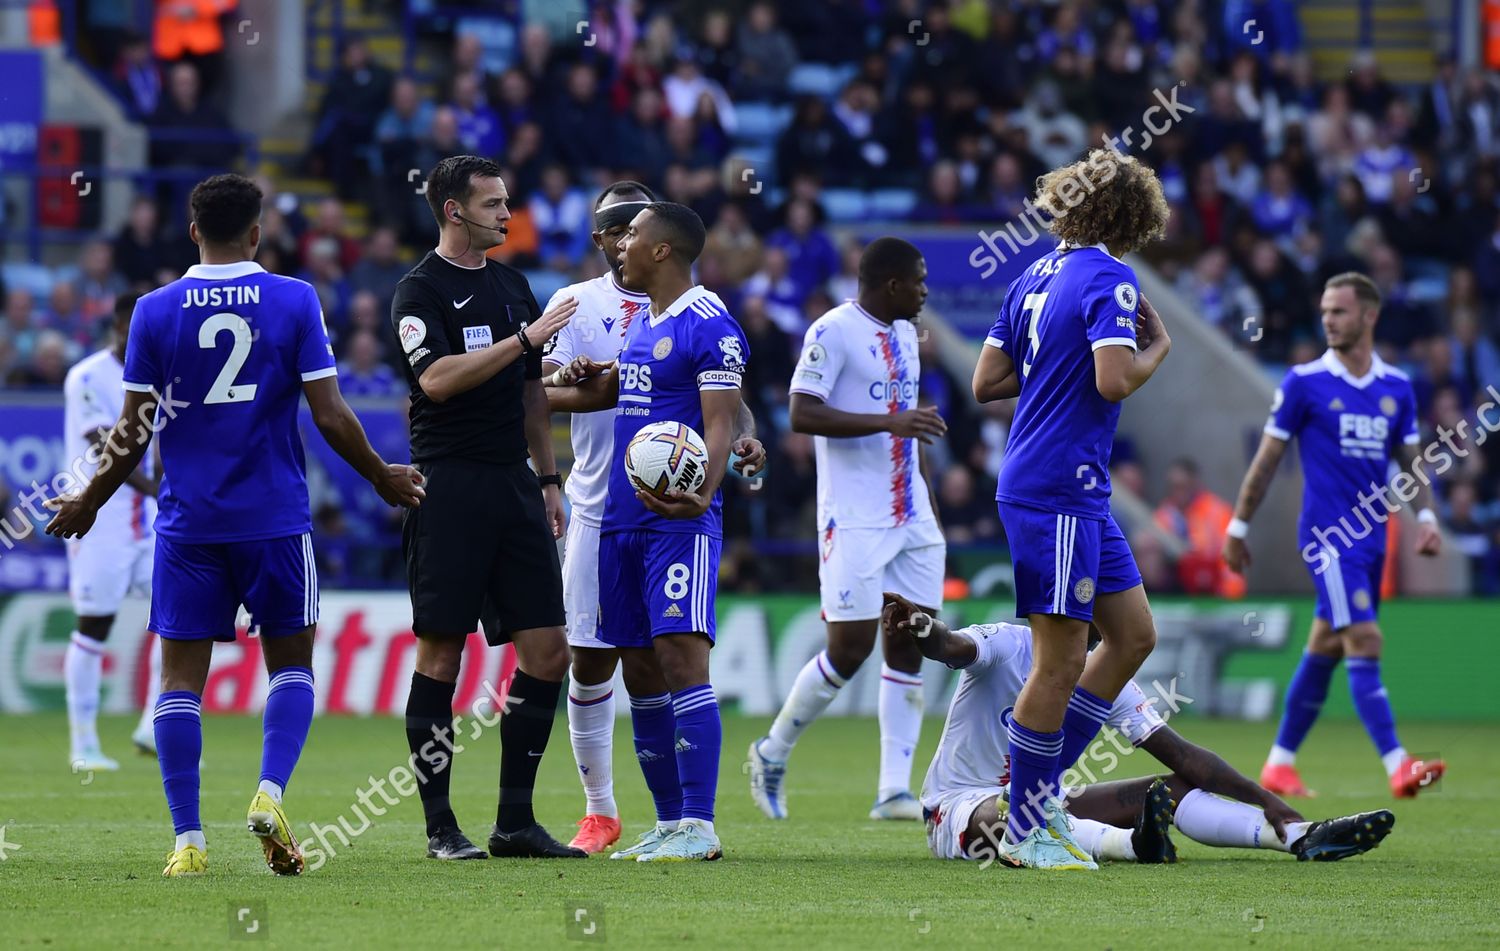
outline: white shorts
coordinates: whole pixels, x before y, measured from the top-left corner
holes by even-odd
[[[820,539],[820,562],[819,573],[822,610],[826,621],[851,621],[879,619],[885,590],[893,591],[924,607],[940,610],[942,606],[946,555],[946,543],[936,519],[890,528],[840,528],[836,526],[825,530]]]
[[[91,534],[79,539],[69,540],[66,547],[69,566],[69,593],[75,613],[81,617],[115,616],[123,599],[129,594],[150,599],[155,535],[134,539],[106,533],[102,535]]]
[[[598,639],[599,591],[598,561],[599,557],[600,529],[578,518],[570,520],[566,534],[562,569],[565,607],[567,640],[570,646],[613,650],[613,646]]]
[[[929,848],[934,856],[941,859],[978,859],[993,851],[992,847],[982,843],[968,841],[966,833],[974,812],[984,804],[998,797],[1004,798],[1006,790],[1003,786],[967,788],[946,793],[936,798],[935,802],[924,797],[923,802]],[[1006,812],[1002,802],[1000,813],[1002,830]]]

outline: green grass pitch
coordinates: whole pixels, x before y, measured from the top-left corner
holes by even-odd
[[[1097,874],[1044,875],[928,859],[921,826],[868,821],[878,751],[873,720],[826,720],[811,729],[794,755],[788,781],[792,819],[775,825],[753,810],[741,770],[743,751],[766,721],[727,716],[717,828],[728,852],[721,863],[665,867],[606,861],[436,863],[425,858],[420,805],[415,797],[394,807],[317,871],[292,880],[272,877],[242,822],[258,773],[260,726],[256,719],[208,718],[203,792],[211,871],[203,879],[168,881],[159,876],[172,835],[154,761],[128,752],[129,721],[108,717],[102,725],[105,748],[123,759],[116,774],[72,775],[65,762],[66,722],[61,714],[6,718],[0,753],[0,818],[7,845],[0,867],[0,942],[5,947],[222,947],[232,940],[284,947],[585,948],[981,947],[1152,948],[1494,947],[1500,944],[1500,814],[1500,724],[1403,724],[1403,739],[1412,751],[1446,756],[1450,776],[1420,800],[1392,805],[1377,758],[1356,722],[1327,722],[1316,728],[1302,756],[1305,777],[1323,795],[1301,805],[1309,818],[1391,805],[1398,817],[1394,834],[1370,854],[1337,864],[1299,863],[1278,853],[1214,850],[1179,840],[1183,860],[1176,866],[1107,865]],[[404,734],[395,719],[318,719],[289,791],[286,806],[299,833],[343,815],[358,829],[355,793],[405,760]],[[482,844],[493,820],[498,734],[490,729],[457,758],[454,807],[470,836]],[[560,718],[539,779],[538,815],[560,839],[568,839],[583,803]],[[1273,726],[1182,719],[1183,734],[1218,750],[1245,772],[1258,768]],[[616,783],[629,841],[649,822],[650,804],[632,755],[627,721],[616,732]],[[941,723],[929,719],[918,761],[925,769]],[[1151,772],[1146,753],[1124,760],[1117,777]]]

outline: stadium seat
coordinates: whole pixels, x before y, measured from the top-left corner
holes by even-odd
[[[517,50],[517,34],[515,24],[506,20],[488,17],[463,17],[458,22],[454,33],[477,36],[483,47],[483,64],[486,69],[497,74],[509,68],[515,62]]]
[[[853,189],[825,188],[820,195],[821,203],[832,222],[841,223],[861,221],[867,217],[869,210],[867,195],[864,191]]]
[[[35,299],[43,300],[50,294],[52,286],[57,279],[52,269],[40,264],[17,262],[0,265],[0,273],[3,273],[4,285],[8,288],[22,288],[30,292]]]
[[[544,269],[530,269],[523,272],[540,306],[545,307],[548,300],[559,290],[571,283],[569,277],[556,271]]]
[[[915,191],[907,189],[879,189],[869,193],[869,217],[877,219],[900,219],[908,217],[918,204],[918,196]]]
[[[818,63],[804,63],[795,67],[788,77],[788,89],[795,95],[814,95],[829,99],[834,98],[856,71],[856,66],[837,67]]]
[[[735,109],[738,121],[735,137],[737,142],[768,145],[773,144],[790,122],[793,114],[792,107],[761,102],[735,103]]]

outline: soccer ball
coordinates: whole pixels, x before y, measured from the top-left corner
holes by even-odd
[[[705,482],[708,459],[707,448],[701,436],[690,427],[678,421],[662,421],[646,425],[632,438],[625,451],[626,473],[634,486],[658,496],[665,496],[669,490],[676,489],[686,493],[696,492]]]

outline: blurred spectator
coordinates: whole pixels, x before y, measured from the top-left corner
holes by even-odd
[[[770,320],[785,333],[799,338],[805,328],[801,307],[803,296],[797,284],[790,276],[787,251],[779,247],[767,247],[761,269],[745,281],[742,291],[745,300],[760,298]]]
[[[70,348],[67,340],[62,333],[53,329],[45,329],[36,334],[34,346],[29,360],[12,377],[8,384],[20,389],[53,390],[60,391],[70,363]]]
[[[136,121],[146,121],[155,114],[159,106],[163,90],[163,79],[161,70],[153,56],[149,42],[137,34],[130,34],[123,44],[113,71],[114,91],[124,105],[130,118]]]
[[[799,172],[809,172],[820,176],[851,165],[858,160],[855,148],[842,126],[833,118],[825,101],[814,96],[805,96],[798,100],[792,122],[781,135],[776,146],[776,166],[778,175],[785,179]]]
[[[555,155],[569,170],[578,171],[605,166],[613,158],[611,144],[604,132],[610,127],[612,119],[608,106],[601,92],[597,73],[593,66],[586,63],[577,63],[569,70],[564,94],[559,96],[546,115],[548,140]]]
[[[372,232],[365,245],[364,254],[350,271],[349,277],[352,288],[356,291],[370,291],[376,296],[381,312],[388,312],[397,285],[408,269],[406,264],[400,260],[398,238],[393,228],[381,226]]]
[[[1261,307],[1261,322],[1250,331],[1252,335],[1263,328],[1261,339],[1254,344],[1262,358],[1284,360],[1295,340],[1316,335],[1311,291],[1302,275],[1268,238],[1255,241],[1248,261],[1247,280]]]
[[[527,205],[535,224],[540,241],[539,254],[545,266],[565,271],[579,264],[585,255],[591,251],[592,211],[588,197],[571,183],[565,168],[554,164],[543,170],[541,190],[531,198]]]
[[[1376,126],[1373,141],[1357,155],[1354,164],[1354,172],[1359,178],[1367,199],[1371,205],[1378,207],[1388,203],[1393,193],[1393,179],[1407,175],[1415,169],[1416,161],[1411,152],[1397,142],[1389,124],[1381,123]]]
[[[1057,167],[1073,160],[1084,148],[1087,132],[1086,124],[1076,115],[1064,110],[1060,89],[1055,82],[1041,82],[1034,87],[1025,107],[1014,118],[1015,123],[1026,131],[1027,138],[1038,157],[1049,167]]]
[[[382,361],[382,346],[375,334],[367,330],[358,330],[351,334],[346,350],[347,358],[338,365],[339,386],[342,392],[348,397],[394,397],[407,392],[407,385],[396,374],[392,367]]]
[[[1220,556],[1227,527],[1233,516],[1233,506],[1202,486],[1197,464],[1192,458],[1182,457],[1168,467],[1166,496],[1154,515],[1159,527],[1184,543],[1185,549],[1177,561],[1180,589],[1189,594],[1206,594],[1235,598],[1243,597],[1246,590],[1245,578],[1225,569]]]
[[[949,225],[963,224],[977,217],[980,211],[966,199],[958,167],[953,161],[943,160],[933,165],[929,174],[927,191],[912,216],[918,221]]]
[[[376,125],[392,97],[392,73],[372,59],[368,45],[357,35],[345,40],[338,67],[330,79],[316,119],[311,151],[323,165],[325,176],[332,180],[342,197],[354,198],[360,170],[370,171]]]
[[[976,477],[966,465],[954,465],[943,470],[937,484],[938,504],[944,536],[950,545],[959,546],[997,539],[1001,533],[993,499],[981,496],[976,490]]]
[[[114,241],[114,258],[119,271],[130,285],[152,285],[159,270],[167,264],[170,252],[161,232],[157,205],[149,198],[140,195],[132,202],[126,224]]]
[[[318,203],[315,218],[311,226],[300,238],[298,250],[302,261],[307,262],[310,248],[316,243],[327,241],[332,245],[339,268],[347,273],[360,258],[360,246],[348,233],[343,205],[338,199],[326,198]]]
[[[665,106],[660,92],[653,88],[644,88],[635,93],[631,101],[628,115],[621,116],[616,123],[615,142],[619,150],[621,167],[639,177],[635,180],[656,180],[661,176],[668,162],[668,152],[664,124]]]
[[[807,434],[789,431],[783,435],[774,466],[768,467],[765,478],[770,532],[774,537],[801,540],[810,537],[819,529],[815,526],[816,474],[813,438]]]
[[[723,279],[735,286],[741,285],[760,268],[762,259],[762,242],[751,227],[742,205],[732,201],[723,205],[717,220],[708,231],[702,258],[717,260]],[[758,352],[752,346],[752,353]]]
[[[378,161],[378,171],[385,177],[400,176],[404,187],[407,170],[417,167],[424,174],[428,169],[420,169],[417,163],[417,154],[421,143],[430,136],[434,113],[434,104],[420,98],[420,92],[415,81],[409,77],[399,77],[392,83],[390,103],[379,116],[373,132],[375,148],[373,153]]]
[[[335,347],[340,346],[340,340],[346,330],[351,289],[340,260],[338,241],[333,236],[323,235],[312,240],[306,245],[303,256],[304,270],[296,276],[312,285],[322,305],[324,320]]]
[[[798,54],[792,39],[778,24],[775,4],[767,0],[758,0],[749,7],[746,21],[741,27],[737,41],[739,67],[730,78],[738,97],[745,100],[775,100],[781,98],[785,85],[785,78],[798,63]]]
[[[151,162],[157,168],[218,169],[232,164],[239,151],[238,139],[229,123],[219,111],[203,99],[198,69],[190,63],[180,62],[172,67],[168,75],[168,90],[151,119]]]
[[[75,358],[92,349],[96,337],[103,330],[103,326],[92,326],[84,318],[80,297],[75,284],[66,280],[56,280],[50,289],[45,313],[41,320],[43,326],[58,331],[68,342],[67,356]]]
[[[1313,211],[1306,199],[1295,191],[1290,172],[1283,163],[1273,162],[1267,166],[1263,185],[1254,200],[1251,209],[1252,218],[1262,233],[1289,247],[1293,238],[1308,226]]]
[[[89,324],[112,314],[115,297],[127,290],[125,279],[114,270],[114,252],[110,243],[102,239],[95,239],[84,245],[79,257],[80,272],[78,290],[81,301],[80,307],[82,319]]]
[[[704,75],[699,65],[694,59],[685,56],[677,59],[671,73],[663,79],[662,88],[668,112],[675,118],[691,118],[698,113],[700,98],[707,96],[711,99],[720,125],[726,132],[733,133],[737,127],[737,120],[733,105],[723,87],[716,81]]]
[[[1454,542],[1456,549],[1468,559],[1471,584],[1475,592],[1492,596],[1500,592],[1500,580],[1495,557],[1497,547],[1496,538],[1497,520],[1492,516],[1488,516],[1480,505],[1476,486],[1470,481],[1453,482],[1448,490],[1443,521]]]
[[[486,156],[496,156],[504,149],[504,140],[499,118],[489,107],[483,96],[479,75],[471,71],[456,75],[451,86],[450,106],[457,120],[459,140],[469,153]]]
[[[234,10],[239,0],[157,0],[154,28],[154,51],[157,58],[167,63],[191,64],[195,66],[195,75],[201,73],[205,88],[211,91],[216,88],[223,61],[224,37],[221,18]]]
[[[1200,256],[1191,269],[1183,272],[1176,285],[1192,311],[1234,338],[1243,332],[1245,317],[1259,314],[1261,309],[1255,296],[1232,266],[1227,251],[1222,248],[1209,248]]]
[[[11,357],[15,364],[24,365],[31,360],[39,331],[34,298],[31,292],[21,287],[13,287],[8,290],[5,301],[5,337],[11,345]]]
[[[767,248],[779,248],[786,253],[789,264],[789,273],[801,297],[824,285],[840,267],[840,257],[832,240],[819,225],[819,211],[812,202],[802,199],[795,199],[787,206],[785,227],[773,232],[766,240]]]

